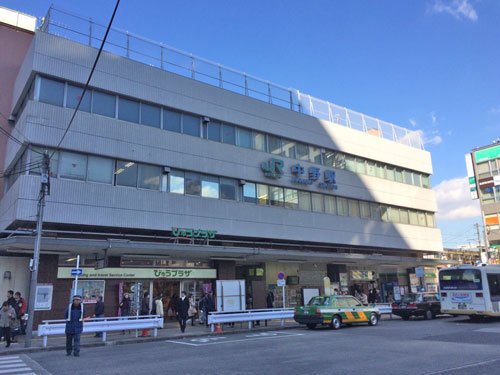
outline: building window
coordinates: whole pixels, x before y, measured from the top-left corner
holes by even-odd
[[[115,114],[116,96],[94,90],[93,95],[92,112],[96,114],[114,118]]]
[[[434,216],[435,215],[431,213],[427,213],[426,216],[427,222],[427,226],[430,227],[435,227]],[[497,227],[496,229],[498,229]]]
[[[379,205],[375,203],[370,203],[370,211],[371,219],[374,220],[380,221],[381,219],[381,210]]]
[[[182,123],[183,127],[183,133],[186,134],[197,137],[200,137],[200,119],[201,118],[192,116],[185,114],[182,115],[183,119]]]
[[[367,161],[367,174],[371,176],[375,176],[376,174],[376,169],[375,164],[377,164],[373,161]]]
[[[298,191],[299,205],[299,209],[307,211],[311,211],[311,196],[309,192],[302,191]]]
[[[295,159],[296,157],[296,155],[295,142],[287,139],[283,139],[282,142],[282,154],[283,156]]]
[[[376,176],[380,178],[385,178],[385,170],[384,165],[380,163],[376,163]]]
[[[370,217],[370,207],[368,202],[366,202],[360,201],[360,214],[361,218],[364,218],[369,219]]]
[[[87,180],[92,182],[96,182],[109,184],[113,184],[113,166],[114,162],[113,159],[105,158],[96,156],[88,155],[88,165]]]
[[[143,124],[154,127],[159,128],[161,127],[161,108],[156,106],[144,103],[141,103],[141,124]]]
[[[359,217],[360,215],[359,201],[350,199],[348,201],[349,211],[349,215],[355,217]]]
[[[116,165],[115,173],[116,179],[116,185],[121,186],[137,187],[137,163],[130,161],[117,160]]]
[[[383,205],[381,205],[380,208],[381,213],[381,217],[382,221],[389,222],[390,220],[389,208],[387,206]]]
[[[253,138],[253,146],[256,150],[260,151],[267,152],[267,141],[266,143],[267,138],[265,134],[256,132],[252,132]]]
[[[296,158],[300,160],[305,161],[315,162],[314,160],[310,160],[309,151],[309,146],[305,144],[301,143],[296,143]],[[321,163],[321,152],[319,148],[315,148],[317,151],[317,157],[319,154],[319,161],[317,162]]]
[[[176,132],[180,133],[181,131],[181,115],[180,113],[171,111],[164,109],[163,112],[163,128],[167,130]]]
[[[238,146],[251,149],[252,147],[252,132],[249,130],[241,128],[237,128],[237,142]]]
[[[404,182],[407,184],[413,184],[412,173],[411,171],[405,170],[403,172]]]
[[[488,177],[492,174],[490,174],[489,162],[483,162],[485,163],[481,163],[477,164],[477,169],[478,179],[480,179]]]
[[[349,215],[348,214],[348,208],[347,199],[339,197],[337,197],[337,211],[338,215],[345,216]]]
[[[65,178],[81,180],[86,180],[87,164],[87,155],[80,154],[69,152],[62,152],[61,154],[60,177]]]
[[[256,184],[254,183],[250,183],[246,182],[243,186],[243,200],[246,202],[252,203],[256,203],[257,202],[256,195]]]
[[[401,223],[400,214],[399,208],[393,207],[389,207],[389,214],[391,222],[396,223]]]
[[[489,188],[480,189],[481,191],[481,198],[482,202],[486,204],[493,203],[495,202],[494,192],[494,188],[493,187],[489,187]]]
[[[281,138],[271,135],[268,136],[269,152],[273,154],[281,155]]]
[[[204,175],[203,177],[202,175],[201,188],[201,193],[202,197],[213,198],[218,199],[219,197],[219,178],[214,176],[208,176]]]
[[[403,183],[403,173],[401,169],[399,168],[395,168],[395,181],[398,182]]]
[[[204,138],[214,141],[219,142],[221,141],[221,124],[216,122],[209,122],[204,124]]]
[[[298,194],[297,190],[285,188],[284,191],[284,205],[289,208],[296,209],[298,208]]]
[[[65,84],[62,82],[52,80],[42,77],[40,81],[39,101],[44,103],[56,105],[63,106],[64,102],[64,94]]]
[[[345,163],[346,168],[345,169],[352,172],[356,172],[356,168],[355,157],[353,156],[347,155],[346,154],[345,159],[346,165]]]
[[[330,196],[328,195],[324,197],[325,211],[327,213],[336,215],[337,211],[336,208],[336,201],[334,196]]]
[[[236,200],[236,180],[232,179],[224,178],[220,177],[220,198],[223,199],[232,200]]]
[[[429,189],[430,187],[430,179],[428,175],[422,175],[422,187]]]
[[[172,170],[169,175],[169,191],[172,193],[180,194],[184,194],[184,175],[185,175],[184,171]]]
[[[266,185],[261,184],[257,184],[257,203],[262,205],[266,205],[269,203],[268,192],[268,186]]]
[[[140,188],[154,190],[160,190],[161,167],[151,165],[143,164],[139,164],[138,169],[138,179],[139,183],[138,186]]]
[[[310,145],[308,146],[309,161],[313,163],[322,164],[322,155],[321,148]]]
[[[225,143],[235,145],[236,143],[235,127],[232,125],[223,124],[222,129],[222,139],[223,143]]]
[[[283,188],[274,186],[270,186],[269,188],[270,204],[273,206],[283,206],[284,202],[284,195]]]
[[[356,158],[356,172],[360,174],[362,174],[366,173],[366,169],[365,165],[366,163],[365,159],[364,159],[357,157]]]
[[[418,219],[418,225],[423,226],[427,226],[426,217],[424,212],[419,212],[417,213]]]
[[[139,102],[119,97],[118,105],[118,119],[130,122],[139,123]]]
[[[32,146],[30,153],[30,165],[37,165],[37,167],[33,167],[29,168],[29,173],[35,175],[40,175],[42,170],[41,165],[43,161],[43,154],[45,153],[46,149],[51,157],[50,160],[49,168],[50,170],[50,177],[57,177],[59,162],[59,152],[54,150],[48,149],[42,147]]]
[[[75,86],[68,84],[67,86],[66,107],[75,109],[77,105],[83,92],[83,88]],[[91,89],[87,89],[85,94],[81,102],[79,109],[80,111],[91,112],[91,99],[92,91]]]
[[[386,168],[386,175],[388,180],[395,181],[395,168],[392,166],[387,165]]]
[[[311,194],[312,206],[312,211],[317,212],[324,212],[323,201],[323,195],[314,193]]]
[[[413,210],[409,210],[409,221],[411,225],[418,225],[418,220],[417,213],[414,211]]]
[[[200,174],[191,172],[186,172],[185,175],[185,194],[189,195],[200,196],[201,194],[201,178]]]
[[[400,222],[403,224],[409,224],[409,214],[407,209],[401,209],[399,210],[400,216]]]

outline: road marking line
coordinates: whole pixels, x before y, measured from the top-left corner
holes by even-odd
[[[0,364],[5,364],[18,363],[22,363],[24,362],[20,359],[16,360],[12,360],[0,361]]]
[[[475,330],[473,331],[479,332],[496,333],[500,333],[500,328],[484,328]]]
[[[24,363],[13,363],[11,364],[0,364],[0,369],[11,368],[18,367],[22,367],[27,365]]]
[[[181,344],[193,346],[199,346],[202,344],[195,344],[186,342],[178,341],[169,340],[165,341],[165,342]]]
[[[268,339],[282,338],[283,336],[278,335],[276,336],[268,336],[254,337],[235,340],[221,341],[208,342],[204,343],[195,344],[184,342],[178,341],[174,341],[170,340],[165,342],[168,342],[175,343],[193,346],[202,346],[213,345],[229,343],[239,342],[250,341]],[[296,333],[294,334],[290,334],[286,335],[287,337],[296,336],[301,336],[305,334],[300,333]]]
[[[428,372],[421,375],[433,375],[444,374],[448,372],[469,368],[470,368],[486,364],[488,364],[500,361],[499,359],[493,359],[495,360],[491,360],[473,363],[465,365],[442,370],[434,372]]]
[[[15,359],[19,359],[19,356],[2,356],[1,358],[0,356],[0,361],[2,360]]]
[[[4,370],[0,370],[0,374],[8,374],[17,372],[21,372],[32,371],[32,369],[28,367],[23,367],[25,368],[10,369]]]

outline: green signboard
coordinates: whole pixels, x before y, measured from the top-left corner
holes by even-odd
[[[476,163],[480,163],[480,162],[498,158],[500,158],[500,145],[496,145],[498,146],[491,147],[483,150],[477,151],[475,153],[475,157]]]
[[[199,238],[207,238],[214,239],[217,232],[218,231],[203,230],[201,229],[183,228],[172,227],[172,232],[175,237]]]
[[[94,279],[98,278],[107,279],[155,279],[162,278],[185,279],[216,279],[216,269],[181,269],[167,268],[163,269],[153,268],[104,268],[99,270],[83,267],[83,273],[79,276],[83,279]],[[60,278],[74,278],[71,274],[71,267],[59,267],[57,277]]]

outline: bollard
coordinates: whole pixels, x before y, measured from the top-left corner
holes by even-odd
[[[155,327],[153,331],[154,338],[155,337],[157,337],[158,331],[159,330]]]
[[[106,342],[106,338],[107,332],[105,331],[103,332],[102,333],[102,342],[104,343]]]
[[[48,336],[44,335],[46,336],[43,336],[43,347],[47,347],[47,344]]]

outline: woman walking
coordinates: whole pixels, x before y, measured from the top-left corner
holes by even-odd
[[[194,324],[195,318],[197,313],[196,304],[194,300],[194,297],[191,293],[189,296],[189,303],[188,316],[188,320],[191,319],[191,325],[194,326]]]

